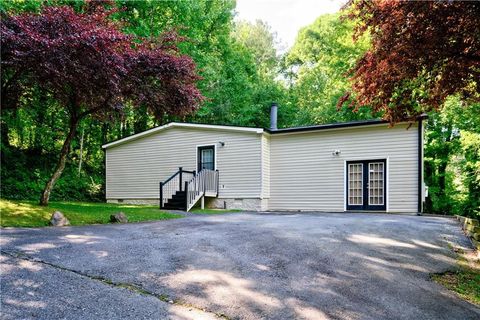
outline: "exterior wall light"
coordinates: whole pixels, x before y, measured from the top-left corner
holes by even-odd
[[[334,150],[332,153],[333,156],[339,156],[341,152],[341,150],[337,149],[338,150]]]
[[[221,147],[224,147],[225,146],[225,142],[224,141],[220,141],[218,142]]]

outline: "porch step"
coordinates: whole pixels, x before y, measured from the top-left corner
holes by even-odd
[[[186,195],[185,191],[178,191],[173,195],[172,199],[170,199],[165,203],[163,207],[166,209],[173,210],[185,210],[185,200]]]
[[[189,211],[197,202],[205,197],[217,197],[218,195],[219,174],[218,170],[212,170],[204,168],[197,173],[196,171],[189,171],[183,170],[181,166],[178,171],[165,181],[159,183],[161,203],[160,209],[184,210]],[[187,173],[193,175],[183,178],[182,176]],[[171,195],[178,188],[180,190]],[[185,191],[182,191],[183,186],[185,186]]]

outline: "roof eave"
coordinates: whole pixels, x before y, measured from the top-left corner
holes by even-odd
[[[296,127],[292,128],[278,129],[274,130],[266,129],[267,132],[271,134],[281,134],[299,132],[317,131],[322,130],[326,130],[346,128],[352,127],[367,126],[372,125],[387,124],[389,121],[381,120],[366,120],[368,121],[348,122],[314,126]]]
[[[260,128],[241,127],[227,126],[216,125],[200,124],[188,123],[172,122],[168,123],[168,124],[150,129],[127,137],[102,145],[102,149],[107,149],[114,146],[118,145],[123,144],[130,141],[139,139],[139,138],[153,134],[157,132],[162,131],[170,127],[196,128],[207,129],[222,130],[242,132],[247,132],[260,134],[264,132],[264,129]]]

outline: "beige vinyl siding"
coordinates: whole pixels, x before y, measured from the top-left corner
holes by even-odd
[[[344,211],[345,187],[345,161],[354,160],[387,159],[387,210],[391,212],[416,212],[418,197],[418,161],[417,126],[412,126],[407,131],[407,125],[401,124],[391,128],[386,125],[359,127],[291,134],[272,135],[270,142],[271,178],[269,206],[269,210],[307,210]],[[336,148],[342,151],[338,157],[331,154]]]
[[[159,199],[159,182],[168,178],[181,166],[186,170],[196,170],[197,160],[197,145],[216,145],[216,169],[220,171],[219,185],[219,198],[261,198],[261,134],[250,132],[240,132],[199,128],[187,128],[171,127],[144,137],[111,147],[106,149],[106,199]],[[225,142],[225,146],[221,148],[219,141]]]
[[[270,196],[270,136],[267,134],[263,134],[262,137],[262,198],[269,198]]]

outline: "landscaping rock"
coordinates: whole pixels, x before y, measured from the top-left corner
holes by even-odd
[[[112,214],[110,217],[110,222],[115,223],[128,223],[128,219],[126,215],[122,212],[120,212],[118,213]]]
[[[474,239],[472,239],[472,242],[474,246],[477,250],[480,250],[480,241],[478,241]]]
[[[460,216],[456,216],[459,221],[461,224],[463,229],[468,237],[470,237],[476,249],[480,251],[480,221],[476,219],[468,218]]]
[[[474,226],[479,226],[479,221],[475,219],[468,219],[468,224]]]
[[[466,225],[465,225],[464,229],[470,232],[473,232],[475,228],[473,225],[468,224]]]
[[[50,224],[53,226],[66,226],[70,225],[70,223],[68,219],[59,211],[55,211],[52,215],[50,220]]]

